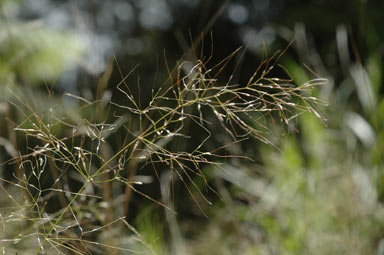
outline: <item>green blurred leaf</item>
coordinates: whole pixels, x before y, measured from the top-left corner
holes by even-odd
[[[39,84],[46,81],[51,82],[56,80],[65,68],[79,61],[84,49],[80,42],[74,38],[74,36],[67,32],[61,32],[52,30],[45,27],[37,22],[33,23],[4,23],[0,24],[0,68],[8,72],[2,74],[0,78],[6,79],[12,72],[21,76],[29,82],[33,84]]]

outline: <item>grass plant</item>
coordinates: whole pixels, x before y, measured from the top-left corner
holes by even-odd
[[[176,185],[182,184],[189,195],[188,199],[204,214],[201,203],[212,204],[204,190],[213,190],[205,173],[208,166],[225,171],[221,162],[232,158],[249,159],[246,155],[229,153],[229,149],[250,137],[276,148],[282,126],[285,131],[295,126],[295,119],[304,112],[309,112],[320,118],[317,107],[325,103],[311,95],[314,87],[326,84],[326,79],[317,78],[298,85],[293,84],[287,73],[277,78],[273,74],[285,72],[278,62],[284,51],[270,57],[266,56],[245,84],[238,84],[233,81],[237,65],[234,56],[241,56],[246,52],[240,48],[215,64],[212,57],[196,57],[192,60],[180,60],[172,70],[167,67],[168,77],[162,85],[153,89],[149,100],[143,99],[139,89],[127,82],[128,77],[135,74],[135,69],[124,76],[117,61],[110,65],[101,78],[94,101],[76,95],[65,94],[58,101],[49,88],[43,106],[32,99],[35,92],[29,90],[30,99],[12,89],[5,102],[14,114],[20,114],[22,121],[8,120],[17,124],[14,129],[20,142],[26,148],[17,147],[18,154],[0,165],[12,173],[1,177],[0,239],[3,254],[160,254],[169,248],[158,244],[167,233],[159,230],[157,236],[148,238],[142,235],[126,217],[132,212],[133,194],[151,202],[158,208],[165,209],[164,220],[174,221],[177,214],[174,201]],[[114,67],[122,74],[121,82],[114,87],[107,83]],[[111,90],[123,97],[117,102],[111,99]],[[174,238],[178,230],[171,225],[169,231]],[[228,68],[232,68],[231,76],[223,77]],[[68,101],[76,106],[68,110]],[[224,135],[228,139],[221,140],[219,135]],[[146,228],[143,223],[137,227]]]

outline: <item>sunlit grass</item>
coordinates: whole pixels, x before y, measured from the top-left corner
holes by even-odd
[[[229,158],[246,158],[243,154],[232,155],[227,153],[227,148],[250,136],[272,147],[277,145],[270,138],[277,134],[269,124],[274,119],[287,126],[292,120],[304,112],[310,112],[321,118],[315,106],[324,103],[311,95],[312,88],[325,84],[325,79],[315,79],[298,86],[292,84],[289,79],[270,76],[278,67],[279,54],[265,59],[245,85],[232,83],[233,75],[225,79],[219,78],[230,61],[239,53],[240,49],[216,64],[212,64],[212,59],[180,62],[169,74],[168,80],[160,87],[153,90],[150,101],[144,105],[139,95],[132,93],[132,87],[125,81],[130,74],[125,75],[115,89],[125,97],[124,104],[102,100],[109,77],[106,71],[104,82],[99,84],[97,101],[93,102],[71,94],[63,95],[77,101],[78,108],[68,113],[62,112],[63,102],[41,109],[35,109],[35,105],[16,92],[7,101],[24,119],[14,130],[25,137],[26,151],[6,164],[13,163],[18,169],[12,178],[2,178],[4,194],[1,221],[3,230],[2,243],[5,254],[17,249],[18,254],[106,254],[160,253],[163,249],[154,235],[145,234],[145,219],[137,225],[144,230],[144,236],[126,221],[125,217],[129,212],[133,193],[165,209],[173,238],[177,238],[178,228],[174,218],[177,209],[173,205],[173,188],[175,182],[180,181],[189,194],[188,199],[196,205],[203,215],[202,203],[208,205],[212,204],[195,181],[195,175],[200,177],[206,188],[210,189],[203,170],[208,166],[223,167],[216,159]],[[139,177],[138,172],[151,169],[152,175],[161,185],[161,196],[153,197],[141,191],[140,186],[157,184],[146,177]],[[231,139],[217,143],[218,127]],[[122,135],[119,147],[112,143],[114,135]],[[180,151],[179,143],[190,144]],[[118,109],[119,114],[112,113],[110,109]],[[11,190],[16,190],[17,196],[11,195]]]

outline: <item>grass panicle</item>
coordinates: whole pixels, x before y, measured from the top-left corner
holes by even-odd
[[[220,167],[220,160],[234,157],[247,158],[243,155],[231,155],[227,153],[227,148],[250,137],[274,146],[273,137],[277,119],[284,126],[289,126],[296,117],[305,112],[310,112],[322,119],[317,107],[325,104],[321,100],[312,96],[313,89],[326,83],[324,79],[318,78],[296,86],[288,78],[277,78],[272,75],[282,68],[278,65],[279,54],[264,60],[245,84],[235,84],[232,76],[222,78],[224,71],[241,51],[241,48],[216,64],[211,64],[212,59],[188,61],[180,61],[173,70],[168,70],[168,78],[161,87],[153,89],[150,99],[145,103],[126,81],[132,72],[122,78],[115,90],[125,98],[118,102],[106,100],[108,82],[112,69],[108,70],[99,83],[97,100],[93,102],[77,95],[65,94],[64,97],[77,103],[78,107],[69,113],[62,113],[61,108],[65,101],[51,105],[43,110],[38,110],[21,96],[14,95],[9,100],[16,110],[22,112],[24,119],[14,130],[24,135],[26,151],[5,164],[19,163],[21,174],[8,178],[2,177],[0,186],[5,195],[1,196],[0,221],[1,234],[0,241],[4,254],[118,254],[155,254],[155,250],[124,217],[129,213],[133,193],[151,201],[173,215],[177,211],[172,202],[174,182],[180,180],[198,207],[201,200],[211,203],[195,180],[198,175],[209,189],[204,170],[208,165]],[[156,185],[156,180],[168,189],[161,188],[162,196],[154,197],[142,191],[141,186]],[[120,136],[120,148],[112,147],[110,142]],[[220,144],[217,139],[220,132],[230,138]],[[153,173],[151,178],[138,174],[149,169]],[[164,184],[164,176],[168,176],[169,184]],[[122,227],[126,234],[121,234]]]

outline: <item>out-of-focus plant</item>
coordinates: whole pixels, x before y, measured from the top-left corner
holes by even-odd
[[[73,39],[71,35],[54,31],[45,27],[39,21],[26,23],[16,22],[6,22],[4,19],[0,25],[0,71],[1,69],[0,79],[1,85],[9,83],[9,79],[16,76],[24,82],[32,85],[37,84],[55,82],[64,69],[75,62],[79,62],[82,50],[81,44],[77,41]]]

